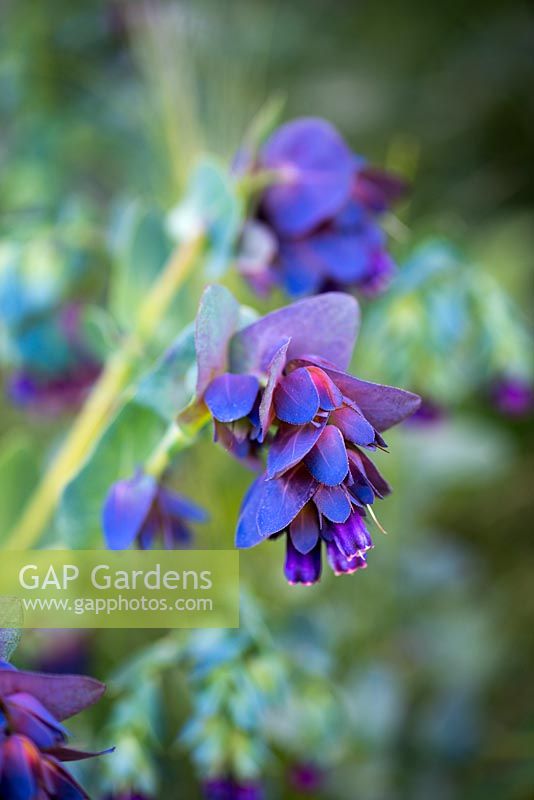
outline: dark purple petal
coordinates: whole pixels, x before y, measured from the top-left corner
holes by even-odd
[[[294,472],[288,473],[282,477],[271,480],[265,482],[263,491],[259,500],[257,522],[263,538],[283,530],[289,525],[299,512],[313,495],[317,488],[317,483],[305,468],[297,468]]]
[[[116,550],[124,550],[130,546],[139,532],[152,504],[157,491],[157,482],[153,476],[138,472],[134,477],[116,482],[109,491],[105,500],[102,515],[102,522],[104,534],[108,548]]]
[[[290,523],[289,535],[296,550],[300,553],[305,555],[311,551],[317,543],[319,538],[319,522],[316,509],[313,505],[307,504],[300,512],[294,520]]]
[[[343,395],[334,383],[324,371],[318,367],[311,366],[307,368],[319,395],[320,408],[329,411],[333,410],[341,406],[343,402]]]
[[[299,368],[282,378],[275,389],[273,397],[275,411],[278,418],[283,421],[295,425],[310,423],[319,410],[319,396],[309,372],[304,368]]]
[[[352,507],[351,503],[344,488],[340,486],[329,486],[321,485],[314,496],[314,501],[320,513],[332,522],[345,522],[351,513]]]
[[[372,444],[375,440],[375,433],[374,429],[364,417],[356,410],[345,405],[343,408],[338,409],[331,414],[329,422],[339,428],[345,439],[355,444],[364,446]]]
[[[290,468],[300,462],[314,446],[318,439],[324,426],[311,423],[301,426],[281,425],[269,449],[267,460],[267,473],[269,478],[278,477]]]
[[[252,410],[259,388],[258,379],[252,375],[242,375],[226,373],[214,379],[207,388],[204,397],[206,404],[214,417],[221,422],[232,422],[247,416]]]
[[[239,318],[239,305],[229,290],[224,287],[212,284],[205,289],[201,299],[196,319],[195,342],[198,372],[197,383],[197,397],[202,397],[207,387],[216,376],[226,371],[228,358],[228,346],[231,338],[238,326]]]
[[[74,715],[97,702],[105,691],[105,685],[90,677],[79,675],[62,675],[46,674],[35,672],[0,670],[0,697],[18,693],[27,693],[33,695],[57,720],[61,721]]]
[[[207,512],[202,508],[188,499],[164,487],[160,487],[158,494],[158,503],[164,512],[170,516],[177,519],[181,519],[193,522],[206,522],[208,518]]]
[[[334,541],[330,541],[326,545],[328,562],[335,575],[348,574],[352,573],[360,569],[367,567],[367,563],[364,555],[354,557],[349,560],[343,555]]]
[[[290,584],[296,584],[301,583],[305,585],[311,585],[317,582],[320,578],[322,565],[321,560],[321,543],[319,540],[315,547],[307,554],[301,554],[294,546],[288,534],[286,544],[285,576]]]
[[[260,155],[260,162],[263,167],[280,171],[282,181],[268,188],[264,196],[264,210],[269,220],[281,234],[293,236],[303,234],[335,214],[350,197],[353,172],[353,157],[348,147],[333,126],[321,119],[303,118],[281,126],[266,143]]]
[[[330,525],[329,529],[332,534],[334,541],[344,556],[350,560],[356,556],[362,554],[373,546],[370,535],[367,529],[363,518],[357,511],[353,511],[345,523],[335,523]]]
[[[348,470],[348,459],[343,437],[339,430],[331,425],[327,425],[321,434],[317,442],[305,459],[305,463],[312,474],[319,482],[331,486],[339,485],[346,477]]]
[[[0,784],[0,796],[6,800],[34,800],[38,797],[37,774],[39,767],[40,754],[30,740],[22,736],[12,735],[7,737],[2,746],[3,763]]]
[[[283,374],[286,363],[286,356],[289,345],[289,338],[281,344],[275,353],[267,370],[267,383],[262,395],[259,411],[260,434],[259,441],[263,441],[268,430],[274,419],[273,402],[273,396],[276,386]]]
[[[356,403],[369,423],[379,432],[386,430],[401,421],[415,412],[419,406],[421,401],[419,396],[410,392],[394,387],[368,382],[335,370],[325,369],[342,392],[351,400]]]
[[[269,314],[238,332],[231,341],[231,367],[234,372],[246,373],[265,372],[276,350],[284,340],[291,339],[287,352],[288,361],[310,353],[329,362],[336,368],[344,371],[349,365],[360,321],[359,307],[355,299],[347,294],[332,292],[299,301]]]

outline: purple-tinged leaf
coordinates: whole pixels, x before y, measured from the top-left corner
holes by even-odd
[[[230,339],[237,329],[239,322],[239,305],[229,290],[224,287],[216,285],[210,285],[205,289],[201,299],[196,319],[195,342],[198,372],[197,381],[197,397],[201,398],[208,386],[215,377],[226,371],[228,362],[228,350]]]
[[[346,492],[342,486],[329,486],[321,485],[314,496],[314,502],[319,512],[330,521],[340,523],[346,521],[350,514],[352,509],[352,505]]]
[[[278,477],[286,471],[300,462],[314,446],[320,435],[324,426],[311,423],[301,426],[281,425],[269,449],[267,460],[267,473],[269,478]]]
[[[341,392],[325,372],[321,368],[314,366],[307,367],[319,395],[320,408],[327,411],[331,411],[341,406],[343,402],[343,397]]]
[[[253,547],[268,537],[267,533],[261,532],[258,523],[258,512],[266,486],[265,474],[255,480],[249,488],[244,498],[242,503],[237,525],[235,544],[237,548],[242,549]]]
[[[268,139],[260,154],[261,167],[280,171],[281,181],[265,190],[264,209],[269,220],[280,233],[291,236],[302,235],[335,214],[350,197],[354,168],[352,153],[334,127],[324,120],[315,118],[303,118],[283,125]]]
[[[48,754],[60,761],[65,762],[84,760],[108,754],[114,752],[115,747],[108,748],[104,750],[94,752],[81,750],[69,747],[55,747],[49,750],[48,749]]]
[[[318,486],[312,475],[305,468],[298,468],[297,470],[278,478],[266,482],[258,504],[258,513],[257,520],[259,529],[264,537],[285,530],[303,507],[312,497]]]
[[[273,397],[276,414],[279,419],[290,424],[297,425],[308,423],[314,418],[319,409],[319,396],[309,372],[304,368],[299,368],[281,379],[276,388]]]
[[[326,369],[329,375],[344,394],[356,403],[369,423],[379,432],[386,430],[400,422],[415,412],[419,406],[421,401],[419,396],[408,391],[393,387],[364,381],[336,370]]]
[[[259,381],[254,375],[243,375],[226,373],[215,378],[207,387],[204,397],[205,402],[213,416],[220,422],[233,422],[246,416],[251,412],[259,390]]]
[[[157,482],[153,476],[139,472],[131,478],[119,481],[112,485],[105,500],[102,515],[103,530],[108,548],[115,550],[121,550],[128,549],[139,532],[155,497],[157,490]]]
[[[289,534],[296,550],[304,555],[308,553],[314,548],[318,541],[319,537],[319,523],[316,508],[311,504],[307,504],[290,524]]]
[[[231,342],[231,368],[233,372],[246,373],[265,372],[280,342],[291,338],[286,354],[288,361],[309,354],[330,362],[335,369],[344,370],[349,365],[360,322],[359,307],[355,299],[348,294],[332,292],[299,301],[269,314],[236,333]]]
[[[346,439],[354,444],[364,446],[373,444],[375,440],[375,433],[374,429],[364,417],[356,410],[347,406],[345,406],[333,412],[330,417],[330,422],[338,428]]]
[[[331,486],[339,485],[346,477],[348,470],[348,458],[343,436],[337,428],[331,425],[327,425],[313,448],[305,458],[305,463],[312,474],[319,482]]]
[[[268,430],[272,423],[274,418],[273,403],[273,396],[275,388],[282,376],[286,363],[286,355],[290,340],[286,339],[281,345],[273,357],[267,371],[267,383],[262,395],[259,411],[260,432],[259,441],[263,442]]]
[[[79,675],[60,675],[12,670],[0,670],[0,697],[17,693],[27,693],[32,695],[59,721],[69,718],[97,702],[105,691],[105,685],[90,677]]]

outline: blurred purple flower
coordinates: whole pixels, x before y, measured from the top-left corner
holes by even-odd
[[[134,791],[131,792],[122,792],[118,794],[111,794],[106,796],[103,800],[152,800],[152,798],[145,794]]]
[[[81,800],[88,797],[84,791],[62,766],[60,762],[87,759],[101,754],[71,749],[66,745],[67,731],[61,723],[65,719],[74,715],[96,702],[105,690],[104,685],[93,679],[85,676],[44,674],[17,670],[6,662],[0,660],[0,796],[4,800]]]
[[[521,377],[505,376],[494,383],[492,391],[492,397],[496,409],[506,416],[515,417],[520,417],[531,413],[534,408],[534,388],[533,383]]]
[[[43,416],[55,416],[76,408],[82,403],[101,372],[101,366],[88,348],[83,330],[82,317],[82,306],[72,303],[59,310],[57,321],[57,341],[69,356],[65,355],[65,363],[60,358],[61,368],[57,366],[52,369],[47,357],[46,347],[44,344],[41,358],[44,369],[36,369],[35,364],[30,366],[24,365],[13,373],[8,381],[7,394],[12,403],[24,410]],[[33,346],[39,348],[40,342],[38,333]]]
[[[256,219],[248,222],[243,231],[238,267],[255,291],[265,295],[278,283],[291,295],[317,294],[326,290],[355,288],[369,296],[386,290],[396,268],[386,249],[386,237],[379,224],[379,216],[406,192],[406,182],[386,172],[368,167],[362,158],[354,156],[333,126],[321,119],[304,118],[282,125],[266,142],[259,154],[256,167],[277,174],[278,180],[266,189],[259,201]]]
[[[262,788],[259,782],[255,781],[239,781],[230,777],[222,777],[206,780],[203,784],[203,791],[205,800],[262,800],[263,796]]]
[[[316,792],[319,791],[324,781],[324,773],[317,765],[312,762],[294,764],[291,768],[290,773],[290,782],[293,788],[301,794],[305,794],[315,795]]]
[[[135,542],[140,549],[149,549],[154,546],[155,540],[161,537],[165,549],[178,549],[188,546],[192,540],[192,534],[188,526],[189,522],[204,522],[207,518],[206,512],[195,504],[159,483],[154,477],[139,471],[133,477],[118,481],[110,488],[104,504],[102,517],[103,529],[107,545],[110,549],[119,550],[127,549]]]
[[[429,398],[423,397],[420,405],[413,415],[406,420],[406,424],[415,427],[431,427],[440,423],[448,416],[445,408]]]
[[[381,433],[411,415],[418,408],[420,397],[404,390],[363,381],[346,373],[355,342],[359,319],[358,306],[352,296],[330,293],[304,300],[274,312],[234,334],[222,351],[216,339],[209,348],[203,337],[206,326],[203,317],[206,299],[202,302],[197,321],[197,347],[199,374],[198,394],[213,415],[216,436],[235,456],[259,462],[261,451],[267,451],[266,469],[245,495],[238,523],[236,541],[238,548],[252,547],[265,539],[287,534],[286,576],[291,583],[315,583],[320,577],[323,542],[330,565],[336,574],[352,572],[366,566],[365,557],[372,544],[364,519],[374,500],[389,494],[390,488],[364,451],[387,448]],[[203,377],[216,371],[217,358],[222,373],[207,381]],[[234,372],[223,371],[228,365]]]

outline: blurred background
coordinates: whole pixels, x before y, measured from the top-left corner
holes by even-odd
[[[156,233],[158,213],[176,204],[196,156],[205,149],[229,160],[257,110],[274,94],[284,102],[283,118],[313,114],[332,120],[356,152],[407,177],[413,190],[397,215],[385,221],[400,274],[388,294],[363,306],[364,325],[353,366],[359,375],[421,392],[429,413],[388,436],[391,453],[378,460],[395,493],[379,510],[389,535],[378,540],[367,571],[339,578],[328,575],[313,589],[285,586],[280,541],[241,555],[242,584],[251,587],[275,652],[291,654],[292,671],[283,715],[265,712],[258,727],[242,725],[250,737],[274,743],[270,759],[258,754],[267,798],[317,797],[366,800],[534,798],[534,610],[532,537],[534,444],[531,325],[534,282],[534,92],[534,11],[528,2],[373,3],[312,0],[200,0],[154,4],[86,0],[33,3],[28,0],[3,0],[0,10],[0,361],[2,374],[0,474],[0,537],[9,528],[121,329],[127,303],[109,278],[124,253],[117,244],[116,221],[124,212],[143,215],[142,258],[165,246]],[[131,698],[128,714],[118,708],[121,688],[74,729],[87,740],[130,732],[130,746],[116,756],[126,773],[141,776],[147,797],[200,798],[195,735],[176,744],[176,735],[195,709],[200,689],[184,675],[159,678],[153,696]],[[197,529],[199,547],[231,547],[238,507],[251,475],[211,442],[209,432],[172,473],[174,486],[209,509],[212,522]],[[158,636],[153,633],[100,631],[89,637],[66,637],[64,652],[52,635],[26,635],[18,654],[20,665],[83,670],[105,680]],[[182,297],[170,325],[173,335],[193,318],[202,282],[197,276]],[[265,310],[283,302],[282,294],[260,303],[232,272],[226,280],[241,301]],[[101,797],[115,788],[109,767],[95,766],[89,776]],[[150,734],[138,723],[148,708],[154,719]],[[223,636],[212,647],[229,648]]]

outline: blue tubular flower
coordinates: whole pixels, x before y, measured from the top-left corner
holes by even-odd
[[[282,285],[291,296],[314,294],[333,289],[349,290],[354,288],[367,295],[374,295],[385,290],[394,274],[395,266],[386,249],[386,238],[378,219],[407,191],[405,182],[386,172],[368,167],[362,158],[354,156],[335,129],[323,119],[305,118],[282,125],[266,143],[259,154],[257,168],[274,172],[279,179],[265,191],[259,202],[257,218],[248,222],[244,228],[238,266],[242,274],[259,294],[267,294],[275,284]]]
[[[105,500],[102,516],[102,524],[107,545],[110,549],[119,550],[128,549],[134,542],[140,549],[149,549],[154,546],[156,540],[160,538],[165,549],[178,549],[189,546],[193,538],[188,523],[206,522],[207,518],[206,512],[194,503],[160,484],[153,476],[138,472],[131,478],[119,481],[112,485]]]
[[[364,567],[367,552],[373,545],[365,524],[366,510],[391,490],[366,453],[387,448],[381,433],[411,415],[418,407],[420,398],[408,391],[360,380],[346,373],[358,329],[358,305],[349,295],[329,293],[282,308],[234,334],[215,358],[216,342],[210,349],[203,340],[203,300],[197,322],[197,347],[200,377],[206,375],[208,362],[213,372],[218,362],[221,374],[208,381],[200,378],[198,395],[214,416],[217,437],[233,454],[245,458],[267,454],[265,471],[252,485],[243,502],[235,542],[240,549],[253,546],[268,538],[287,534],[286,576],[291,583],[315,583],[321,574],[321,549],[325,542],[329,561],[336,575]],[[222,291],[214,287],[206,292]]]
[[[18,671],[5,662],[0,661],[0,796],[5,800],[83,800],[88,796],[61,765],[60,761],[70,761],[90,758],[100,754],[74,750],[66,746],[67,732],[60,722],[96,702],[104,691],[105,687],[94,679],[83,676],[46,674]]]

